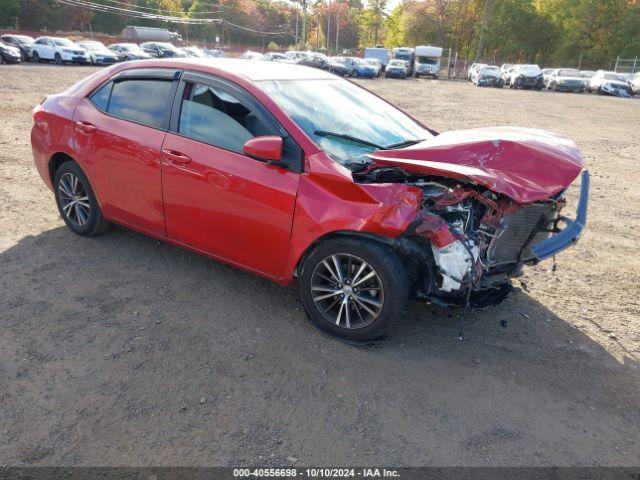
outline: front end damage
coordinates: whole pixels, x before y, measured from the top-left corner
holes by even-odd
[[[510,187],[496,188],[497,183],[486,179],[452,178],[429,174],[429,168],[416,169],[414,164],[392,160],[383,153],[373,165],[353,176],[356,183],[402,183],[420,188],[422,192],[422,206],[420,212],[407,230],[395,239],[394,246],[406,265],[412,281],[412,296],[443,305],[464,305],[478,307],[499,303],[510,290],[510,279],[521,275],[524,266],[535,264],[574,244],[578,239],[585,225],[590,174],[584,170],[581,180],[581,192],[576,219],[571,220],[562,215],[566,202],[563,196],[569,182],[559,191],[546,195],[539,192],[534,196],[526,197],[527,189],[515,190],[530,181],[539,191],[544,182],[533,182],[531,177],[520,186],[512,182]]]

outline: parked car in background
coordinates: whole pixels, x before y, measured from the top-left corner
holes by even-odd
[[[413,76],[417,78],[421,76],[429,76],[435,79],[438,79],[441,65],[442,48],[428,45],[426,46],[416,46],[414,50],[414,62],[412,66]]]
[[[631,90],[634,95],[640,94],[640,72],[636,72],[638,73],[635,73],[630,83]]]
[[[403,60],[407,62],[407,72],[408,76],[413,75],[413,67],[415,59],[415,52],[414,48],[406,47],[398,47],[392,49],[392,58],[395,59]]]
[[[516,65],[510,72],[510,77],[509,84],[510,88],[521,89],[530,89],[541,90],[544,88],[544,84],[542,72],[538,65],[530,64]]]
[[[380,72],[384,72],[389,61],[389,50],[385,48],[379,47],[369,47],[365,49],[364,56],[365,60],[372,59],[377,59],[380,65]],[[351,53],[342,54],[350,57]]]
[[[474,74],[480,69],[488,65],[485,63],[472,63],[470,67],[468,68],[467,73],[467,80],[472,83]]]
[[[240,59],[251,60],[263,60],[263,54],[262,54],[258,52],[248,50],[244,52],[239,56]]]
[[[598,70],[594,76],[590,78],[586,88],[590,92],[596,92],[599,94],[603,94],[621,97],[629,97],[633,94],[631,88],[623,76],[615,72],[600,70]]]
[[[23,61],[29,60],[31,55],[30,50],[31,45],[34,41],[34,38],[29,36],[24,35],[12,34],[6,34],[0,36],[0,41],[8,45],[19,49],[21,53],[21,57]]]
[[[275,52],[268,52],[263,55],[263,60],[268,61],[286,61],[287,57],[283,53]]]
[[[121,58],[119,54],[109,49],[101,42],[85,40],[83,41],[77,42],[77,45],[85,49],[89,58],[90,63],[94,65],[109,65],[118,62]]]
[[[49,61],[54,61],[58,64],[69,63],[74,63],[85,64],[89,63],[90,59],[85,49],[65,38],[44,36],[36,39],[31,46],[31,57],[34,62],[39,62],[44,60]]]
[[[554,69],[548,76],[546,85],[549,90],[559,91],[580,92],[584,92],[586,88],[586,83],[577,69]]]
[[[379,59],[377,58],[369,57],[371,58],[364,58],[364,61],[369,65],[373,66],[376,70],[376,77],[379,77],[381,72],[382,66]]]
[[[304,51],[289,50],[285,54],[286,59],[295,62],[305,57],[309,56],[310,52]]]
[[[153,57],[160,58],[182,58],[187,57],[187,54],[176,47],[170,43],[162,42],[145,42],[140,44],[140,48],[149,55]]]
[[[474,85],[482,87],[486,87],[503,88],[503,80],[502,80],[500,68],[496,66],[485,66],[480,69],[474,74],[473,83]]]
[[[31,142],[37,172],[52,191],[62,219],[73,233],[87,237],[105,231],[113,222],[228,263],[284,285],[297,285],[305,312],[317,327],[353,341],[369,341],[394,330],[395,321],[403,318],[409,296],[440,305],[487,307],[504,299],[511,290],[510,278],[522,275],[524,266],[534,265],[574,245],[585,228],[589,179],[577,146],[567,137],[534,129],[505,127],[436,132],[367,90],[322,71],[274,62],[256,63],[232,59],[216,61],[174,59],[166,61],[148,61],[142,70],[130,61],[106,68],[62,93],[48,96],[34,108]],[[564,193],[581,176],[576,220],[566,218]],[[281,324],[262,325],[279,335],[288,332]],[[64,239],[69,251],[75,249],[73,238]]]
[[[187,46],[189,47],[185,47],[179,48],[188,56],[186,57],[198,58],[202,58],[205,56],[204,53],[200,48],[192,46]]]
[[[112,44],[108,46],[109,49],[119,55],[121,61],[127,61],[147,59],[153,58],[136,44],[132,43],[118,43],[116,44]]]
[[[543,81],[544,85],[548,88],[548,80],[550,75],[557,69],[553,68],[545,68],[543,70],[542,68]]]
[[[226,57],[226,55],[224,51],[219,49],[205,49],[207,48],[203,49],[203,53],[205,57],[214,58],[222,58]]]
[[[391,59],[387,65],[385,73],[385,78],[395,78],[406,79],[407,75],[408,75],[407,62],[403,60],[395,59]]]
[[[588,91],[588,87],[589,81],[596,73],[595,71],[583,70],[581,71],[580,72],[580,76],[585,80],[585,84]]]
[[[501,68],[501,77],[503,81],[503,85],[508,86],[510,86],[511,75],[514,70],[517,66],[509,64],[504,64]]]
[[[22,59],[22,55],[20,50],[16,47],[5,43],[0,40],[0,64],[11,64],[20,63]]]
[[[331,60],[325,54],[312,52],[307,56],[300,59],[296,62],[297,64],[316,68],[338,74],[342,76],[346,76],[347,70],[343,64]]]
[[[346,57],[344,64],[347,70],[349,76],[355,77],[366,78],[375,78],[377,75],[377,69],[371,65],[367,63],[364,59],[356,57]]]

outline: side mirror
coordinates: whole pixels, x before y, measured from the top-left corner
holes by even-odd
[[[282,156],[282,148],[283,142],[281,137],[277,136],[258,136],[247,141],[243,146],[243,152],[248,156],[260,160],[271,162],[277,162],[281,160]]]

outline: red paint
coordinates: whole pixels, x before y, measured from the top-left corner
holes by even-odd
[[[339,232],[358,232],[392,238],[403,234],[421,213],[422,191],[414,186],[399,184],[355,184],[350,171],[333,161],[285,115],[255,82],[268,78],[311,77],[327,74],[310,69],[294,69],[267,62],[256,72],[251,62],[227,60],[203,61],[181,59],[122,63],[100,71],[59,95],[52,96],[34,110],[34,126],[31,134],[35,163],[46,184],[51,188],[49,164],[54,154],[63,153],[73,158],[88,176],[106,218],[152,236],[229,263],[286,284],[291,283],[294,270],[307,249],[327,235]],[[254,158],[279,160],[283,141],[272,137],[258,137],[245,144],[245,155],[214,147],[176,134],[118,119],[100,112],[85,98],[114,74],[127,69],[158,67],[185,69],[218,76],[251,93],[291,135],[304,152],[304,172],[297,173]],[[580,171],[580,158],[574,144],[564,138],[543,132],[504,128],[445,133],[408,149],[378,152],[372,156],[378,165],[395,165],[416,172],[471,181],[486,186],[513,199],[494,202],[483,197],[491,212],[499,213],[524,203],[547,197],[567,187]],[[419,232],[441,246],[450,241],[451,231],[425,217]],[[442,197],[439,202],[455,201],[478,193],[464,186],[450,198]]]
[[[474,182],[511,198],[519,203],[529,203],[550,197],[565,189],[580,174],[582,163],[581,156],[575,144],[565,137],[544,131],[510,127],[500,127],[446,132],[414,146],[399,150],[378,151],[370,155],[378,166],[396,166],[415,173],[448,177]]]

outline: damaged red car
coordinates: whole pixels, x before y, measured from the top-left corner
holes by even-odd
[[[382,99],[355,84],[322,71],[295,65],[227,59],[172,59],[120,64],[97,72],[61,94],[48,96],[35,110],[31,137],[35,162],[44,182],[53,190],[60,213],[72,232],[91,236],[105,230],[112,222],[247,270],[285,285],[296,284],[309,319],[322,329],[354,341],[370,340],[390,331],[410,297],[442,305],[483,306],[499,302],[509,291],[510,279],[521,274],[523,267],[544,260],[576,242],[586,222],[589,175],[584,170],[575,219],[563,217],[565,190],[582,173],[582,159],[574,143],[561,136],[538,130],[503,127],[438,133]]]

